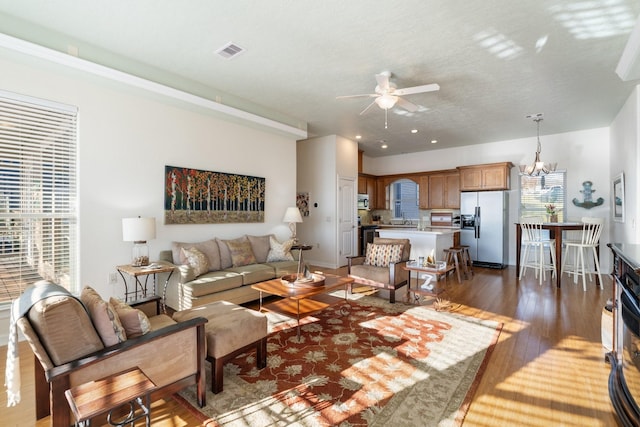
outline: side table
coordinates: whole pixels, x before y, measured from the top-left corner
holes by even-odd
[[[134,425],[135,421],[144,418],[146,426],[150,426],[150,394],[156,386],[138,367],[95,381],[82,384],[65,391],[65,395],[76,420],[76,426],[90,426],[92,418],[107,412],[107,424],[113,426],[123,426],[130,423]],[[113,420],[112,410],[128,404],[130,411],[121,421]],[[137,405],[139,410],[135,411]]]
[[[168,283],[176,267],[172,265],[163,263],[153,263],[149,266],[141,267],[136,267],[129,265],[123,265],[115,267],[124,281],[125,291],[125,301],[129,301],[131,296],[134,300],[138,300],[138,291],[140,291],[140,296],[143,298],[147,297],[147,285],[150,276],[153,276],[153,295],[156,295],[156,281],[158,273],[169,273],[165,281],[162,295],[163,311],[165,306],[166,290]],[[130,290],[125,275],[133,279],[133,290]],[[144,282],[139,279],[143,276],[145,277]]]
[[[439,285],[442,278],[446,278],[449,272],[450,272],[456,267],[448,263],[444,269],[439,269],[421,266],[416,262],[408,262],[401,267],[409,272],[409,276],[407,290],[407,301],[411,303],[411,294],[413,294],[413,298],[416,302],[420,300],[420,296],[432,296],[437,298],[442,294],[446,292],[446,289],[441,288]],[[435,276],[436,280],[433,287],[431,290],[419,288],[419,277],[420,273],[429,274]],[[412,288],[411,283],[412,272],[415,272],[415,287]]]

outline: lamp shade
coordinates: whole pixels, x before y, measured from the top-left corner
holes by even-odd
[[[298,208],[296,207],[288,207],[285,213],[283,220],[283,222],[288,223],[302,223],[302,217]]]
[[[139,217],[135,218],[122,218],[122,225],[123,241],[144,242],[156,238],[156,225],[155,218],[144,218]]]
[[[396,103],[398,99],[398,97],[393,95],[387,94],[383,94],[385,95],[380,96],[375,99],[376,104],[381,108],[387,110],[393,107]]]

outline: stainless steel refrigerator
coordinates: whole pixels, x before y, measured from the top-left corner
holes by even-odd
[[[460,241],[462,245],[468,245],[471,258],[474,265],[496,268],[504,268],[508,261],[508,193],[504,191],[483,191],[479,192],[461,192],[461,224]]]

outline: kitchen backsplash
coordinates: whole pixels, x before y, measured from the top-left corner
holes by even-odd
[[[365,210],[358,210],[358,214],[360,218],[360,224],[365,225],[378,223],[381,224],[390,224],[393,217],[391,210],[373,210],[369,211]],[[419,214],[420,218],[412,218],[411,220],[415,223],[420,222],[420,225],[429,227],[432,210],[419,210]],[[460,210],[443,210],[435,210],[438,212],[451,212],[455,223],[455,218],[460,216]]]

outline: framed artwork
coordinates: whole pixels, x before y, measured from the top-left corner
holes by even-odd
[[[624,175],[625,174],[621,173],[613,179],[613,210],[612,208],[613,216],[613,220],[617,222],[624,222],[624,213],[625,209],[624,204]]]
[[[171,166],[165,166],[164,184],[165,190],[164,204],[165,214],[165,224],[197,224],[220,223],[243,223],[264,222],[265,194],[265,178]]]
[[[299,209],[302,216],[304,217],[309,216],[309,193],[307,192],[298,192],[297,195],[296,201],[296,205]]]

